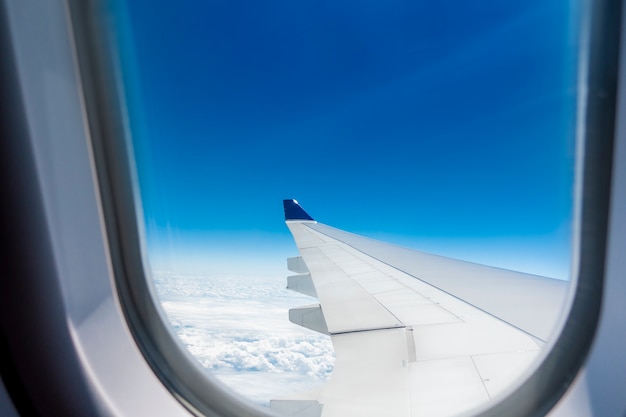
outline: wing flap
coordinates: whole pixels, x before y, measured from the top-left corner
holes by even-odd
[[[331,378],[320,393],[319,402],[323,404],[323,416],[411,416],[411,409],[409,356],[405,329],[389,329],[383,330],[343,334],[331,336],[336,353],[335,369]]]

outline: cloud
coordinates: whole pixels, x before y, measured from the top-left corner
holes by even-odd
[[[170,321],[181,341],[206,369],[227,385],[256,402],[267,405],[270,399],[287,394],[309,390],[327,380],[333,368],[334,354],[329,337],[292,324],[288,319],[288,308],[313,303],[314,299],[285,289],[286,278],[282,277],[222,276],[191,276],[160,272],[154,274],[157,291]]]

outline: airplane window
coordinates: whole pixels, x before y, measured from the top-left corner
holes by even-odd
[[[571,277],[575,174],[580,33],[578,2],[556,1],[442,3],[406,1],[371,2],[341,1],[196,2],[122,1],[113,1],[141,204],[147,257],[158,298],[177,337],[208,373],[253,402],[267,408],[272,400],[315,389],[332,380],[336,353],[329,336],[289,322],[289,309],[319,302],[316,298],[286,289],[286,258],[299,256],[284,222],[281,200],[296,197],[317,221],[357,234],[449,258],[569,282]],[[518,324],[538,352],[554,339],[540,337]],[[487,401],[513,386],[494,386],[482,378]],[[485,364],[486,374],[498,375],[497,362]]]

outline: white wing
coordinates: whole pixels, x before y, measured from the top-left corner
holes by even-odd
[[[537,354],[556,325],[567,295],[567,282],[520,273],[413,251],[348,233],[316,222],[293,200],[285,200],[286,221],[302,257],[290,259],[289,269],[302,274],[289,278],[289,288],[318,297],[321,304],[290,310],[290,321],[330,335],[337,357],[330,381],[316,392],[292,396],[289,400],[271,401],[273,409],[300,416],[450,416],[482,404],[501,392],[522,373]]]

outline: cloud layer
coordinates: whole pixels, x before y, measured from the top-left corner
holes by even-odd
[[[228,386],[256,402],[267,405],[272,398],[311,389],[327,380],[333,368],[334,354],[329,337],[292,324],[288,319],[288,308],[314,303],[315,299],[286,290],[284,277],[220,276],[196,276],[182,275],[166,272],[155,272],[154,276],[156,287],[163,307],[179,338],[200,363]]]

